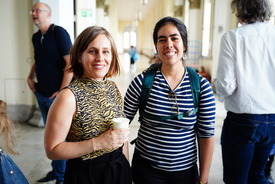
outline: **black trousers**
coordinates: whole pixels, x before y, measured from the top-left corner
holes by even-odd
[[[130,64],[135,64],[135,61],[131,56],[130,60]]]
[[[122,149],[120,149],[96,158],[87,160],[83,160],[80,158],[72,159],[67,161],[64,184],[131,184],[132,182],[130,166],[128,161],[122,152]]]
[[[170,172],[157,169],[151,166],[150,162],[140,156],[137,150],[135,150],[132,162],[132,172],[134,184],[196,184],[198,177],[198,169],[196,164],[192,167],[189,169],[181,171]]]

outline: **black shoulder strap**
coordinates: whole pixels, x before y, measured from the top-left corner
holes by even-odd
[[[60,60],[64,62],[58,62],[58,66],[61,67],[59,68],[63,70],[65,68],[66,64],[65,60],[64,60],[60,50],[61,49],[60,46],[60,42],[58,40],[57,32],[59,28],[54,23],[52,29],[53,30],[55,38],[56,45],[57,45],[59,56],[62,60]]]

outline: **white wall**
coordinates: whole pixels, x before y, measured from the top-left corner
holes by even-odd
[[[198,9],[190,9],[189,12],[189,28],[187,25],[188,35],[188,40],[190,41],[199,40],[203,39],[201,38],[202,30],[202,23],[201,18],[202,10]]]
[[[118,23],[118,11],[117,4],[116,0],[109,0],[110,5],[109,8],[109,18],[106,18],[107,21],[108,19],[108,25],[105,25],[107,30],[109,31],[113,38],[117,46],[120,42],[122,37],[121,36],[118,31],[119,30]]]
[[[76,30],[78,36],[84,29],[88,27],[96,24],[96,0],[77,0],[76,3],[76,23],[77,21]],[[83,14],[84,14],[87,13],[87,14],[86,18]]]
[[[215,79],[216,77],[216,73],[218,61],[220,46],[220,42],[221,38],[224,33],[232,28],[231,26],[232,22],[232,18],[231,5],[230,7],[231,0],[217,0],[215,1],[214,20],[213,39],[212,60],[212,65],[211,70],[210,72],[212,77],[210,78]]]
[[[0,22],[1,26],[0,33],[0,67],[0,99],[5,100],[9,104],[26,104],[28,105],[33,104],[33,98],[30,92],[26,83],[26,79],[30,66],[32,56],[31,45],[31,37],[30,33],[31,27],[30,16],[28,10],[30,9],[31,3],[29,0],[19,0],[21,1],[13,0],[6,1],[4,0],[0,0]]]

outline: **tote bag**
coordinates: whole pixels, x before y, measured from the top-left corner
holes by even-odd
[[[11,158],[5,153],[3,149],[0,148],[0,184],[29,184],[29,183],[22,172]]]

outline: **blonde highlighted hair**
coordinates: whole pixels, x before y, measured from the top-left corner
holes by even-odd
[[[13,148],[15,144],[14,138],[13,135],[14,126],[12,121],[11,120],[8,116],[7,111],[7,105],[5,101],[0,100],[0,134],[2,138],[1,139],[2,143],[3,142],[7,152],[8,152],[11,154],[19,154]]]

